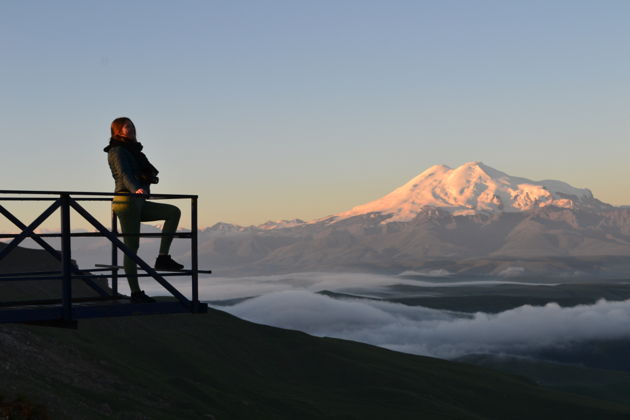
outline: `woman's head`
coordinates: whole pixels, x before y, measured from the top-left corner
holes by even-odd
[[[111,122],[111,137],[120,137],[129,139],[136,140],[136,132],[135,127],[133,123],[129,118],[125,117],[120,117]]]

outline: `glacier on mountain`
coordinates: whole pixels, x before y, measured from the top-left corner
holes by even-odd
[[[491,214],[501,212],[521,212],[541,207],[552,206],[562,208],[581,208],[600,209],[612,207],[595,199],[590,190],[577,188],[561,181],[552,180],[534,181],[524,178],[511,176],[488,166],[477,160],[462,165],[454,169],[444,165],[436,165],[429,168],[405,184],[379,199],[355,207],[348,211],[335,215],[331,221],[335,222],[356,216],[372,213],[379,213],[390,216],[381,223],[410,221],[424,209],[428,207],[436,207],[455,215]]]

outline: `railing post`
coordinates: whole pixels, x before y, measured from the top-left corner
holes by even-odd
[[[62,312],[64,321],[68,321],[72,320],[72,267],[71,252],[70,197],[68,193],[63,193],[60,195],[61,227],[61,240],[62,256],[61,260],[62,268],[62,302],[63,308]]]
[[[112,292],[114,297],[118,296],[118,270],[114,268],[112,272],[112,278],[111,276],[112,284]],[[115,268],[118,264],[118,250],[112,241],[111,260],[111,265]],[[114,235],[117,235],[117,217],[114,211],[112,209],[111,222],[111,230]]]
[[[191,198],[191,252],[192,286],[192,306],[193,312],[198,312],[199,308],[198,285],[198,223],[197,219],[198,201],[197,195]]]

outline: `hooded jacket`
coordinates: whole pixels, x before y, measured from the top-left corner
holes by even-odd
[[[134,192],[143,187],[149,194],[150,190],[150,184],[158,184],[157,174],[160,172],[152,165],[141,151],[143,148],[142,144],[134,141],[126,141],[122,139],[114,137],[110,139],[110,144],[103,149],[108,155],[108,161],[115,183],[115,192],[123,192],[136,193]]]

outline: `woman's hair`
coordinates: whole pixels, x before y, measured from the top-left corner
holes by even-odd
[[[135,133],[135,126],[131,120],[129,118],[125,117],[119,117],[112,121],[111,126],[111,137],[120,136],[121,130],[124,125],[128,123],[134,126],[134,135]]]

